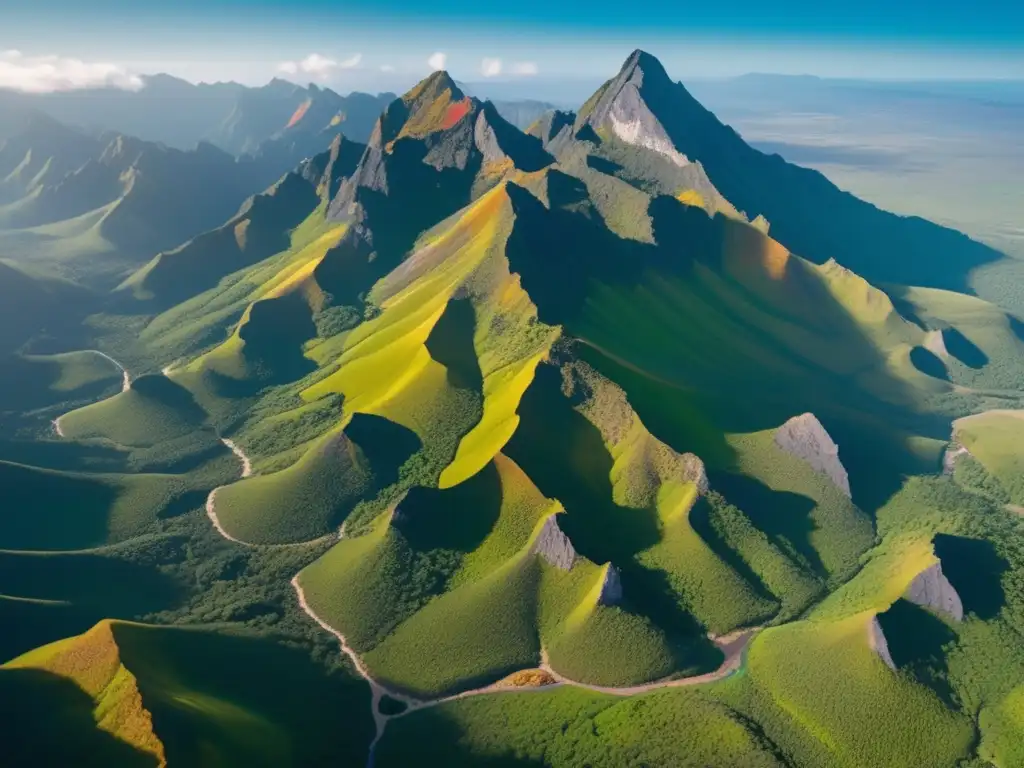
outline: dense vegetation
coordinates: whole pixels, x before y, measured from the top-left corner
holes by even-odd
[[[934,287],[876,286],[845,267],[949,289],[991,253],[932,224],[899,220],[747,148],[640,52],[582,109],[523,134],[439,72],[385,108],[365,150],[338,139],[214,229],[158,254],[111,293],[90,293],[11,267],[10,283],[48,308],[65,297],[69,310],[50,326],[34,315],[0,340],[0,487],[0,661],[1,717],[16,730],[9,754],[68,763],[81,754],[99,764],[256,765],[363,764],[379,718],[388,722],[374,756],[378,765],[1019,766],[1024,735],[1024,501],[1020,323],[993,303]],[[112,222],[90,219],[92,196],[66,200],[46,176],[92,156],[92,139],[50,128],[46,168],[20,139],[0,145],[0,166],[36,168],[41,191],[86,216],[47,230],[53,251],[96,259],[95,287],[124,276],[128,236],[141,238],[152,189],[122,190]],[[288,133],[333,98],[294,103],[287,130],[273,138],[297,149],[320,133]],[[923,255],[943,246],[942,275],[929,273]],[[0,225],[29,211],[0,205]],[[508,685],[562,682],[513,692]],[[885,242],[864,248],[869,231]]]

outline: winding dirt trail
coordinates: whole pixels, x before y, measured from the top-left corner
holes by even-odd
[[[215,510],[215,502],[217,493],[225,486],[219,486],[211,491],[207,498],[205,506],[206,513],[217,533],[227,540],[239,544],[250,546],[247,542],[237,539],[227,532],[221,523]],[[238,458],[241,465],[241,480],[252,476],[252,466],[250,458],[231,439],[221,438],[221,442]]]
[[[79,351],[84,353],[97,355],[109,361],[121,371],[122,375],[122,393],[127,392],[131,387],[131,377],[127,369],[118,361],[109,355],[99,350],[93,349]],[[63,414],[52,421],[53,428],[57,436],[61,438],[66,437],[60,425],[61,420],[65,414]]]
[[[122,392],[127,392],[131,387],[131,377],[127,369],[118,361],[109,355],[101,351],[92,349],[94,350],[86,350],[84,351],[101,356],[117,367],[122,373]]]
[[[295,592],[300,609],[322,629],[336,638],[343,654],[349,658],[356,672],[370,687],[372,716],[375,724],[375,736],[369,747],[367,768],[373,768],[376,745],[383,737],[388,721],[414,712],[469,697],[492,694],[541,692],[564,686],[573,686],[605,694],[626,697],[666,688],[696,685],[721,680],[738,669],[742,663],[743,655],[750,641],[760,628],[742,630],[714,640],[725,655],[722,665],[712,672],[694,677],[664,680],[628,687],[610,687],[585,684],[566,678],[550,667],[544,648],[539,669],[550,675],[554,682],[539,686],[515,686],[506,682],[507,678],[488,685],[429,700],[419,699],[386,687],[373,678],[357,652],[349,646],[345,636],[317,614],[309,604],[297,573],[290,582]],[[206,500],[206,513],[217,533],[228,541],[247,547],[259,546],[237,539],[225,530],[216,513],[216,495],[224,486],[219,486],[211,491]],[[240,479],[251,478],[253,471],[251,458],[232,439],[220,438],[222,443],[235,455],[241,465]],[[131,388],[131,376],[120,362],[98,350],[86,350],[109,360],[123,372],[123,393]],[[384,695],[406,706],[402,712],[390,715],[380,712],[380,705]],[[63,437],[59,418],[52,422],[57,435]],[[345,537],[345,523],[336,534],[338,540]],[[173,369],[168,365],[163,372],[165,376]]]
[[[572,686],[600,693],[624,697],[638,695],[664,688],[684,687],[714,682],[725,678],[741,667],[744,654],[750,642],[761,628],[740,630],[713,640],[723,653],[725,658],[719,668],[709,673],[690,677],[656,681],[629,687],[612,687],[592,685],[575,681],[561,675],[549,665],[546,649],[542,649],[542,660],[539,668],[551,676],[555,682],[540,686],[512,686],[502,680],[488,685],[433,699],[423,700],[390,689],[373,678],[358,653],[351,648],[343,634],[318,615],[309,604],[297,573],[291,581],[301,609],[318,625],[337,639],[341,650],[351,661],[356,672],[370,686],[372,714],[376,731],[369,751],[367,768],[373,768],[375,748],[383,737],[388,721],[406,716],[416,711],[475,696],[511,693],[530,693],[541,692],[564,686]],[[380,712],[380,702],[385,695],[406,705],[406,710],[389,716]],[[344,537],[344,524],[339,532],[339,539]]]

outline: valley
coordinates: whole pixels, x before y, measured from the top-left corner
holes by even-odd
[[[349,95],[276,81],[262,89],[227,89],[180,136],[218,140],[189,150],[121,134],[98,138],[50,117],[0,143],[0,601],[0,685],[14,764],[66,764],[89,752],[103,765],[867,766],[1024,766],[1024,486],[1024,320],[981,279],[1013,258],[946,226],[887,212],[838,188],[824,175],[757,150],[700,104],[651,54],[636,50],[577,112],[549,111],[522,130],[503,114],[532,114],[535,104],[497,106],[472,95],[440,68],[403,95]],[[70,122],[82,105],[54,96],[39,100]],[[125,129],[158,131],[142,110],[121,116]]]

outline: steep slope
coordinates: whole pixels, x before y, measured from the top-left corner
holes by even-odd
[[[372,95],[358,92],[343,97],[330,89],[311,84],[305,87],[275,78],[266,86],[239,91],[233,109],[216,131],[208,137],[215,144],[236,155],[251,154],[258,155],[277,154],[287,150],[295,153],[297,147],[314,147],[318,152],[331,141],[331,131],[343,132],[355,141],[364,142],[369,138],[373,126],[384,107],[394,98],[393,94]]]
[[[48,329],[53,333],[63,333],[71,335],[72,324],[94,305],[94,298],[85,291],[64,281],[34,276],[0,260],[0,359],[4,358],[34,336]]]
[[[672,82],[658,60],[646,53],[636,50],[627,60],[618,75],[600,88],[582,108],[573,127],[576,138],[611,145],[597,153],[623,165],[620,174],[645,180],[667,195],[678,193],[666,185],[665,167],[673,166],[681,174],[698,165],[721,195],[752,219],[760,215],[770,223],[774,237],[792,250],[820,264],[831,258],[872,280],[964,290],[970,268],[998,259],[1000,254],[954,231],[914,217],[906,218],[886,213],[836,188],[820,173],[789,164],[777,156],[759,153],[696,101],[681,84]],[[645,173],[651,153],[667,161],[661,170]],[[614,146],[631,148],[626,153]]]
[[[44,114],[34,112],[27,115],[18,130],[0,143],[0,206],[5,206],[15,201],[44,184],[52,184],[79,168],[102,148],[98,139],[67,127]]]
[[[290,233],[320,205],[336,192],[341,183],[352,174],[365,147],[337,135],[327,150],[305,161],[264,192],[250,198],[232,218],[216,229],[204,233],[173,250],[159,254],[122,284],[120,289],[130,289],[135,298],[154,302],[159,308],[174,305],[213,286],[221,278],[289,248]]]
[[[70,759],[77,764],[160,765],[217,763],[264,766],[305,765],[321,760],[354,765],[364,754],[371,735],[365,692],[343,677],[326,674],[302,653],[256,638],[104,620],[84,634],[36,649],[0,667],[0,688],[32,706],[25,715],[9,714],[20,726],[6,745],[17,765],[31,754],[36,759]]]

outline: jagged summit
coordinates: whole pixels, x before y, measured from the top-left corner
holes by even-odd
[[[920,219],[902,217],[884,211],[837,188],[819,172],[788,163],[778,155],[767,155],[747,144],[739,134],[699,103],[680,82],[673,82],[657,58],[639,49],[629,55],[617,75],[600,87],[580,110],[574,125],[575,138],[614,145],[602,149],[603,156],[624,167],[620,174],[674,196],[690,187],[706,198],[712,187],[750,222],[759,216],[770,222],[776,239],[796,254],[819,264],[833,258],[874,282],[891,282],[959,290],[967,288],[966,276],[973,267],[998,259],[999,253],[961,234]],[[650,158],[636,157],[635,149],[652,151],[695,176],[689,178],[661,169],[652,174]],[[555,151],[562,152],[562,146],[545,141]]]

